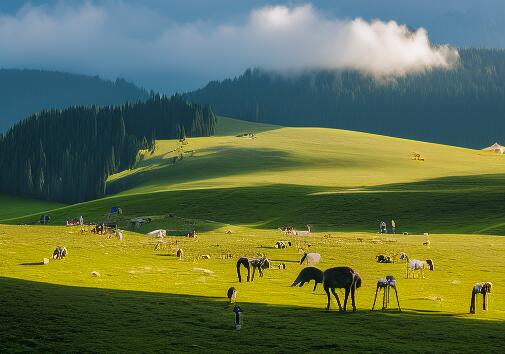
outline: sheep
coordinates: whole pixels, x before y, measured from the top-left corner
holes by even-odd
[[[320,262],[321,258],[321,255],[318,253],[309,253],[305,252],[300,260],[300,264],[303,264],[305,260],[307,265],[314,265]]]
[[[233,258],[233,256],[231,252],[229,252],[221,254],[220,259],[229,259]]]
[[[404,252],[400,252],[398,255],[398,259],[401,261],[405,260],[406,261],[408,262],[409,260],[408,255]]]
[[[146,236],[151,237],[156,237],[160,239],[164,239],[162,238],[166,237],[166,230],[162,229],[158,229],[147,233]]]
[[[287,247],[292,245],[290,241],[277,241],[275,245],[275,248],[280,249],[282,249],[287,248]]]
[[[237,291],[234,287],[230,287],[227,292],[227,296],[230,302],[231,303],[235,303],[237,295]]]
[[[53,259],[62,259],[67,256],[67,252],[68,254],[66,247],[57,246],[55,250],[53,252]]]
[[[392,263],[392,260],[390,256],[382,255],[375,256],[378,263]]]

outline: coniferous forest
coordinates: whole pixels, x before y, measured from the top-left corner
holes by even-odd
[[[293,126],[317,126],[362,131],[440,143],[476,148],[487,146],[497,141],[505,145],[505,50],[471,49],[461,49],[459,65],[450,70],[435,70],[394,78],[375,78],[352,71],[312,71],[288,75],[268,72],[258,69],[250,69],[238,78],[209,83],[205,88],[186,94],[187,99],[200,103],[211,104],[216,113],[251,121]]]
[[[99,106],[112,105],[118,105],[128,101],[133,102],[150,98],[148,92],[122,79],[111,81],[101,79],[97,76],[90,76],[51,71],[39,70],[0,69],[0,132],[4,132],[15,123],[29,115],[45,109],[64,108],[77,105],[95,105]]]
[[[60,110],[47,110],[33,115],[15,125],[0,137],[0,191],[16,195],[65,202],[78,202],[96,198],[105,195],[105,184],[109,175],[130,168],[135,164],[140,149],[154,149],[155,139],[167,139],[213,135],[216,118],[210,107],[188,103],[180,96],[167,97],[155,95],[145,102],[102,107],[92,106],[73,107]]]

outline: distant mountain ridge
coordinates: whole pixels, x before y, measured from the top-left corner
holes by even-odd
[[[96,76],[87,76],[53,71],[18,69],[0,69],[0,133],[6,130],[21,119],[45,109],[62,108],[79,105],[79,106],[94,105],[100,106],[121,104],[125,102],[134,102],[146,100],[149,96],[148,92],[120,78],[114,81],[104,80]]]
[[[210,104],[216,113],[250,121],[291,126],[310,126],[336,128],[374,133],[431,142],[475,148],[482,148],[496,141],[505,142],[505,50],[485,49],[460,49],[460,64],[452,70],[434,70],[385,81],[379,81],[355,71],[339,71],[315,70],[290,77],[257,69],[250,69],[237,78],[211,82],[203,88],[186,94],[188,99],[201,104]]]

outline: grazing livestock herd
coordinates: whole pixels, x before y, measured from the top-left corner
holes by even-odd
[[[350,267],[343,266],[330,268],[323,271],[315,267],[321,260],[321,253],[307,252],[302,248],[298,248],[303,254],[299,262],[300,265],[305,265],[291,285],[301,287],[306,283],[314,281],[313,292],[321,283],[327,296],[326,311],[330,309],[332,294],[336,300],[340,311],[346,311],[348,299],[350,295],[353,313],[356,309],[355,292],[362,284],[362,280],[357,271]],[[374,259],[379,263],[387,263],[406,262],[406,278],[425,278],[425,270],[435,271],[434,261],[428,258],[424,261],[415,259],[411,260],[405,252],[393,255],[378,254]],[[284,262],[273,266],[270,260],[262,254],[258,254],[256,258],[240,257],[236,263],[238,282],[242,282],[241,268],[244,267],[247,271],[246,282],[253,282],[257,270],[262,278],[266,269],[274,268],[283,269],[287,268]],[[387,309],[390,299],[390,291],[394,291],[398,308],[401,312],[396,281],[392,275],[378,280],[372,310],[374,310],[378,294],[382,292],[383,298],[382,310]],[[486,282],[475,284],[472,290],[470,313],[475,313],[477,295],[483,295],[483,310],[488,310],[488,297],[491,292],[492,283]],[[122,241],[123,235],[116,225],[113,229],[104,224],[96,224],[92,232],[99,234],[108,233],[110,239],[112,234]],[[310,225],[307,225],[308,231],[297,231],[290,226],[278,229],[285,235],[300,236],[309,236],[311,232]],[[53,253],[53,259],[58,260],[64,259],[68,254],[66,247],[57,246]],[[275,242],[274,248],[281,250],[292,246],[294,242],[287,240],[279,240]],[[162,240],[167,234],[166,230],[159,229],[147,233],[147,236],[155,237]],[[232,286],[227,292],[227,296],[231,303],[235,303],[238,291]],[[178,247],[176,242],[175,254],[179,261],[183,259],[184,253],[182,248]],[[335,289],[344,289],[344,299],[343,306]],[[196,232],[184,232],[184,236],[191,238],[196,238]],[[210,255],[199,255],[199,259],[210,259]],[[304,241],[307,248],[312,245]],[[429,240],[423,245],[430,246]]]

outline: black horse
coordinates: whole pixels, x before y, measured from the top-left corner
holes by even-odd
[[[323,286],[328,299],[326,308],[327,312],[330,308],[330,290],[336,299],[339,307],[339,310],[342,311],[342,307],[338,296],[334,289],[341,288],[345,288],[345,295],[343,311],[345,312],[349,293],[351,294],[353,312],[356,312],[355,299],[355,290],[361,286],[362,281],[358,273],[349,267],[335,267],[326,270],[323,274]]]
[[[295,286],[299,284],[300,288],[301,287],[307,282],[307,283],[311,281],[312,280],[314,280],[315,284],[314,285],[313,291],[315,291],[317,284],[319,284],[323,282],[323,271],[317,268],[313,267],[305,267],[300,273],[291,286]]]
[[[260,277],[264,276],[262,270],[270,268],[270,261],[266,258],[250,258],[242,257],[238,259],[236,266],[238,279],[240,283],[242,278],[241,279],[240,266],[243,265],[247,270],[247,282],[253,281],[256,269],[260,272]],[[252,277],[250,279],[250,269],[252,265],[253,269]]]

